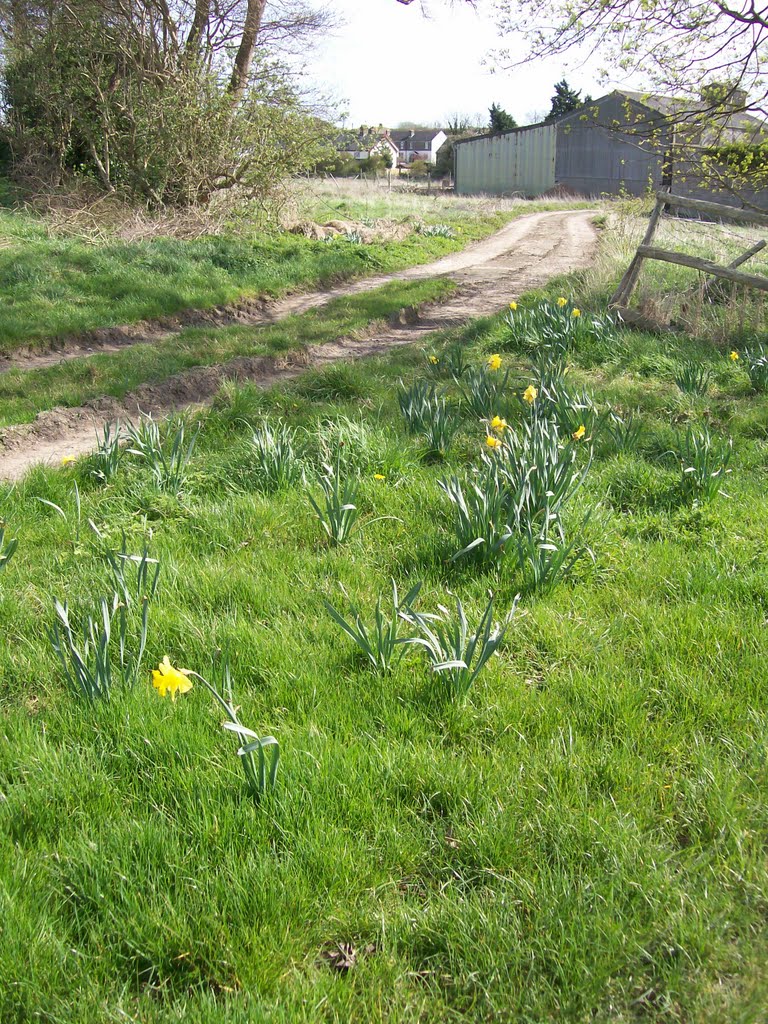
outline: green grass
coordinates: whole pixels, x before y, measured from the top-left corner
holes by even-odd
[[[446,220],[459,230],[454,238],[428,237],[414,232],[402,240],[361,245],[342,240],[327,244],[291,234],[250,234],[212,236],[193,241],[159,237],[151,241],[135,242],[62,236],[49,231],[45,221],[21,212],[0,210],[0,352],[10,352],[23,345],[39,346],[93,329],[115,326],[253,297],[276,297],[298,289],[323,288],[353,278],[429,262],[492,233],[515,216],[542,208],[543,204],[519,205],[503,212],[490,205],[481,213],[471,210],[426,215],[427,221]],[[410,213],[400,219],[412,220]]]
[[[387,319],[404,307],[436,300],[447,296],[456,286],[444,278],[417,282],[395,282],[359,295],[333,300],[325,306],[283,319],[277,324],[263,327],[189,328],[170,338],[150,344],[136,344],[117,352],[94,355],[35,370],[11,370],[0,375],[0,426],[31,421],[41,411],[58,406],[76,407],[105,394],[120,398],[144,383],[161,381],[192,367],[216,365],[239,356],[276,356],[350,335]]]
[[[764,488],[768,398],[750,393],[744,372],[711,347],[623,332],[615,345],[578,350],[571,373],[603,400],[638,409],[646,431],[636,449],[622,455],[599,450],[578,504],[596,506],[587,531],[595,556],[548,596],[524,595],[499,656],[492,659],[462,707],[437,700],[424,659],[411,651],[390,675],[374,675],[324,610],[323,598],[338,601],[338,580],[369,613],[379,592],[425,580],[418,607],[432,611],[451,589],[476,616],[494,588],[500,615],[521,587],[517,577],[446,563],[452,552],[448,510],[436,480],[474,460],[485,435],[480,424],[467,422],[445,465],[428,462],[400,424],[395,383],[427,372],[422,352],[403,350],[371,363],[335,366],[269,392],[229,385],[204,421],[189,488],[181,499],[154,493],[142,468],[128,457],[113,484],[97,488],[85,461],[66,471],[37,469],[5,496],[0,509],[20,547],[0,581],[2,743],[0,757],[0,1020],[100,1022],[406,1021],[753,1023],[764,1019],[767,888],[766,634],[768,501]],[[74,478],[81,487],[83,513],[119,543],[122,529],[136,549],[146,532],[164,567],[151,630],[148,666],[164,656],[207,675],[215,650],[229,649],[243,723],[279,738],[282,756],[276,796],[255,807],[245,792],[231,740],[201,686],[172,704],[159,699],[148,683],[102,707],[83,708],[66,692],[42,628],[52,617],[51,594],[80,606],[97,590],[104,570],[84,531],[72,539]],[[347,545],[329,548],[300,487],[272,497],[257,494],[244,422],[268,416],[300,427],[305,457],[316,465],[329,425],[346,415],[362,424],[346,436],[345,457],[361,472],[361,528]],[[735,437],[729,496],[699,508],[681,502],[672,447],[687,421]],[[670,372],[693,353],[715,369],[716,381],[707,399],[681,396]],[[504,347],[505,328],[489,319],[443,340],[463,339],[474,362]],[[333,972],[321,952],[337,941],[355,945],[358,963],[346,975]],[[516,388],[529,380],[522,353],[502,350]],[[63,506],[68,525],[39,496]]]

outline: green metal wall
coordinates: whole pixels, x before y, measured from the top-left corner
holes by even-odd
[[[482,193],[500,195],[519,193],[526,196],[536,196],[555,185],[555,158],[556,130],[554,125],[538,125],[501,134],[475,138],[455,145],[455,191],[459,194],[475,194]]]

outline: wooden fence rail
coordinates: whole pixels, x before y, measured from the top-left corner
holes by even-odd
[[[767,246],[765,240],[757,243],[726,267],[713,262],[686,254],[657,248],[651,245],[660,220],[666,208],[683,209],[724,220],[760,225],[768,227],[768,214],[760,213],[701,200],[690,199],[661,191],[656,193],[657,201],[651,214],[645,236],[609,303],[611,307],[625,310],[636,287],[643,261],[649,259],[685,266],[706,273],[712,277],[727,280],[768,292],[768,278],[744,273],[735,269]]]

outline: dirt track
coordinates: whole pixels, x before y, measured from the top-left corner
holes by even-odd
[[[589,265],[596,249],[596,235],[590,211],[536,213],[519,218],[489,238],[434,263],[383,276],[368,278],[328,291],[296,295],[269,305],[254,303],[199,313],[172,321],[97,332],[69,343],[62,351],[40,355],[19,356],[5,364],[29,369],[134,344],[161,340],[190,325],[239,323],[258,326],[322,305],[336,297],[357,294],[392,281],[448,276],[460,286],[450,299],[414,315],[403,314],[402,323],[379,330],[362,339],[344,339],[292,353],[281,359],[243,357],[215,366],[195,368],[163,381],[144,385],[121,400],[108,397],[96,399],[77,409],[58,408],[41,413],[34,422],[0,431],[0,479],[19,479],[34,463],[59,461],[66,455],[79,455],[93,449],[97,429],[116,419],[126,422],[137,417],[139,410],[159,416],[212,400],[224,379],[251,380],[266,386],[336,360],[380,354],[394,346],[413,343],[431,332],[497,312],[512,299],[558,275]]]

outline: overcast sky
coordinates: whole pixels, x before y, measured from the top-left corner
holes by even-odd
[[[349,126],[381,123],[392,128],[402,121],[413,121],[438,126],[452,113],[481,114],[485,122],[489,105],[496,101],[522,124],[530,122],[535,114],[545,114],[549,110],[554,83],[565,76],[570,85],[596,97],[607,91],[587,68],[568,68],[563,61],[541,62],[509,72],[492,73],[483,60],[500,41],[490,15],[458,3],[451,7],[446,0],[427,0],[431,17],[425,19],[417,1],[407,7],[393,0],[336,0],[333,7],[346,22],[333,36],[321,41],[308,69],[311,79],[341,100]]]

